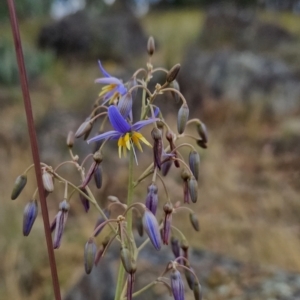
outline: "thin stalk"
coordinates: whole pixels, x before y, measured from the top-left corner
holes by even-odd
[[[26,115],[31,148],[35,170],[36,178],[38,187],[45,233],[47,248],[52,280],[54,296],[56,300],[60,300],[61,298],[60,289],[55,258],[52,240],[47,206],[40,165],[40,160],[37,139],[35,128],[30,97],[27,78],[22,47],[18,23],[14,1],[12,0],[7,0],[13,37],[17,60],[21,84]]]
[[[133,172],[134,156],[133,149],[131,146],[129,155],[128,182],[128,186],[127,203],[127,207],[131,206],[133,202],[133,190],[134,186],[133,177]],[[116,291],[114,300],[120,300],[122,297],[122,291],[124,283],[125,271],[123,265],[120,260],[119,267],[119,269],[117,281]],[[127,229],[128,236],[131,237],[132,233],[132,210],[129,210],[126,215]]]

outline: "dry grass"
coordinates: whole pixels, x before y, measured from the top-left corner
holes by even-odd
[[[298,156],[299,150],[299,122],[296,116],[277,120],[265,119],[259,108],[247,111],[218,103],[207,105],[201,113],[209,129],[209,148],[205,151],[201,150],[202,163],[198,205],[193,206],[198,213],[202,229],[200,234],[191,231],[188,222],[181,222],[185,233],[193,246],[217,251],[244,261],[275,265],[287,269],[300,271],[299,215],[300,211],[299,193],[300,189]],[[39,215],[30,237],[24,238],[21,233],[22,214],[23,208],[35,189],[33,174],[22,196],[16,201],[10,202],[11,187],[16,176],[31,163],[31,155],[28,146],[24,115],[20,95],[14,90],[7,90],[14,104],[5,106],[0,112],[0,194],[1,198],[0,223],[1,230],[0,243],[0,255],[2,259],[0,274],[3,280],[0,284],[0,299],[52,299],[42,221]],[[95,66],[75,66],[57,61],[45,76],[31,87],[34,110],[37,120],[43,119],[50,107],[79,110],[82,106],[82,101],[93,99],[97,92],[92,82],[98,72]],[[161,47],[158,53],[158,60],[164,60],[168,65],[177,62],[186,44],[196,36],[195,28],[197,24],[201,24],[202,14],[198,12],[186,13],[175,12],[168,15],[156,15],[147,17],[144,21],[147,31],[157,37]],[[62,246],[56,253],[59,275],[63,291],[72,285],[83,270],[82,263],[83,246],[93,227],[96,213],[90,212],[87,218],[82,209],[74,200]],[[106,195],[113,193],[121,197],[126,191],[126,168],[114,173],[115,153],[104,166],[106,173],[113,176],[113,181],[106,178],[104,191]],[[179,172],[175,170],[174,176],[165,182],[172,193],[172,199],[177,200],[182,191]],[[48,198],[51,218],[56,214],[57,205],[63,195],[61,186],[55,193]],[[144,182],[136,193],[137,199],[144,198],[147,184]],[[97,196],[100,201],[105,196],[98,192]],[[164,195],[160,186],[160,198],[164,199]],[[174,27],[175,22],[180,22],[181,26]],[[66,134],[68,129],[60,128]],[[58,159],[59,155],[55,155],[54,160]]]

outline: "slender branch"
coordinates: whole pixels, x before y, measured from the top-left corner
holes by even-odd
[[[60,300],[61,298],[60,289],[55,258],[52,240],[47,206],[45,192],[43,185],[40,164],[39,152],[35,128],[30,97],[27,78],[21,41],[14,1],[12,0],[7,0],[10,15],[10,19],[16,54],[20,78],[27,121],[27,123],[33,160],[35,167],[36,178],[38,187],[40,200],[45,233],[48,255],[51,273],[54,294],[56,300]]]

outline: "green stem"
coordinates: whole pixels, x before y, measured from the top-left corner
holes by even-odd
[[[133,202],[133,171],[134,157],[133,148],[131,147],[129,155],[128,186],[127,203],[127,207],[129,207]],[[125,274],[125,270],[120,260],[119,269],[119,271],[117,281],[116,291],[114,300],[120,300],[122,297],[122,291],[124,283]],[[127,225],[127,232],[129,237],[131,237],[132,233],[132,210],[128,210],[126,217]]]

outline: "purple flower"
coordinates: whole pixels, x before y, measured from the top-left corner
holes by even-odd
[[[101,93],[100,91],[99,97],[104,96],[104,103],[108,102],[109,100],[111,104],[117,97],[124,95],[127,91],[127,90],[122,81],[119,79],[110,75],[103,67],[100,60],[98,60],[99,67],[102,72],[104,76],[105,77],[95,79],[95,83],[99,83],[107,85],[103,87]]]
[[[37,201],[35,200],[31,200],[25,207],[24,211],[23,222],[23,234],[24,236],[28,236],[31,230],[37,216],[38,212],[38,208]]]
[[[119,156],[120,158],[123,150],[124,157],[125,155],[126,157],[127,149],[130,150],[133,145],[137,146],[137,148],[142,152],[142,148],[140,144],[140,141],[151,147],[151,144],[144,138],[142,134],[137,131],[141,130],[145,126],[159,120],[159,119],[154,118],[146,120],[139,121],[132,125],[128,123],[120,113],[117,107],[112,105],[108,107],[108,116],[111,124],[114,130],[103,133],[92,138],[87,141],[88,143],[98,141],[105,139],[114,139],[114,140],[118,139]]]

